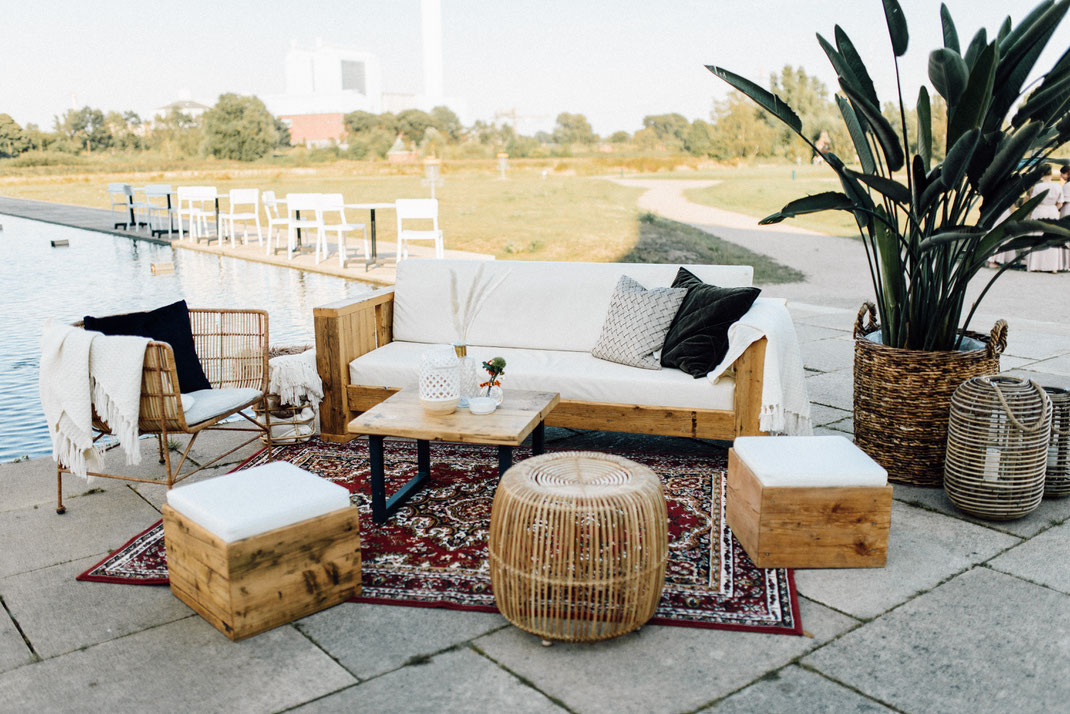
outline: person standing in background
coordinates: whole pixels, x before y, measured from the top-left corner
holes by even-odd
[[[1060,209],[1064,206],[1063,188],[1057,181],[1050,166],[1046,165],[1048,169],[1048,175],[1032,187],[1031,196],[1045,195],[1041,203],[1034,208],[1030,217],[1034,219],[1058,219],[1060,215]],[[1057,272],[1070,266],[1064,263],[1064,247],[1051,247],[1032,252],[1026,258],[1026,269],[1031,272]]]

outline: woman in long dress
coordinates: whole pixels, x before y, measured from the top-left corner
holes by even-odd
[[[1065,217],[1070,215],[1070,165],[1064,165],[1060,171],[1061,178],[1063,182],[1061,195],[1062,205],[1060,209],[1060,217]],[[1062,269],[1066,270],[1070,270],[1070,245],[1062,247],[1062,254],[1063,262]]]
[[[1043,180],[1035,184],[1031,192],[1032,197],[1047,192],[1042,201],[1031,213],[1031,219],[1057,219],[1060,215],[1060,209],[1063,205],[1063,189],[1050,174],[1049,168],[1049,175]],[[1030,253],[1026,258],[1026,266],[1028,271],[1058,272],[1065,267],[1063,257],[1064,249],[1060,247],[1052,247]]]

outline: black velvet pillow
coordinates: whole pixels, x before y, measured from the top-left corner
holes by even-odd
[[[689,289],[669,329],[662,349],[661,362],[662,367],[675,367],[697,378],[704,377],[722,361],[728,351],[728,328],[746,313],[760,293],[760,289],[752,287],[724,288],[704,283],[686,268],[681,267],[671,287]]]
[[[132,335],[146,337],[156,341],[168,343],[172,347],[181,392],[185,393],[212,388],[197,357],[191,327],[188,308],[184,299],[174,303],[151,311],[122,314],[97,318],[87,315],[83,322],[85,329],[100,332],[106,335]]]

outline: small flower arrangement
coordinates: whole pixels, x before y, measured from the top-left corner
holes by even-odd
[[[489,375],[488,381],[481,383],[480,387],[485,388],[484,396],[489,396],[491,387],[500,387],[500,378],[504,373],[506,362],[504,358],[500,357],[495,357],[488,361],[484,361],[482,365]]]

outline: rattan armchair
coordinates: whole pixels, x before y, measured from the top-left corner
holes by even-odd
[[[267,392],[268,376],[268,314],[261,310],[213,309],[190,309],[189,313],[196,354],[212,389],[202,391],[233,390],[211,395],[233,397],[222,410],[213,410],[193,423],[187,422],[187,413],[183,408],[173,351],[168,343],[152,341],[147,346],[143,368],[138,428],[141,435],[150,434],[157,436],[160,463],[165,465],[164,479],[91,472],[93,476],[164,485],[169,489],[176,483],[198,472],[261,437],[271,447],[271,430],[241,411],[263,400]],[[213,428],[218,430],[255,432],[252,437],[190,471],[179,474],[199,434]],[[168,436],[186,434],[192,436],[176,465],[172,464]],[[70,470],[57,464],[57,513],[65,513],[62,497],[62,474]],[[93,421],[96,441],[112,431],[107,424],[94,412]],[[219,426],[221,421],[238,413],[252,425],[243,427]]]

